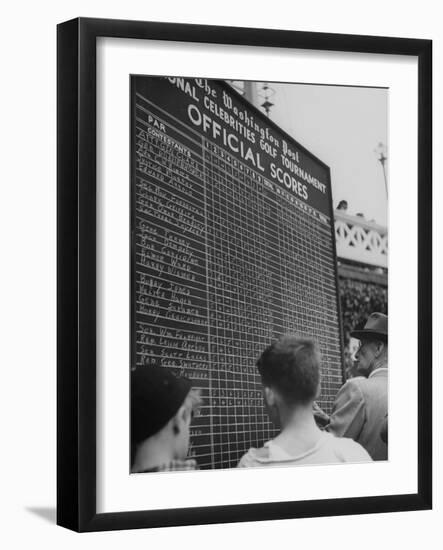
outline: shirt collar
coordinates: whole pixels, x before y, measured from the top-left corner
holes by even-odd
[[[381,373],[388,370],[387,367],[381,367],[377,368],[373,371],[372,371],[368,377],[369,379],[377,373]]]

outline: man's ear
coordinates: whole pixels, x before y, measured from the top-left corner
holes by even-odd
[[[269,387],[265,386],[264,389],[264,394],[265,400],[268,406],[273,407],[276,403],[276,397],[274,391]]]
[[[375,354],[377,358],[381,356],[383,353],[385,349],[386,345],[384,342],[380,341],[379,341],[377,342],[376,343],[376,347]]]
[[[187,420],[188,415],[188,411],[184,405],[182,405],[172,419],[172,426],[174,434],[177,435],[185,428]]]

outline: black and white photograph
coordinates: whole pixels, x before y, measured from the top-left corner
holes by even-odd
[[[443,194],[442,167],[443,35],[440,4],[432,0],[402,4],[380,0],[358,4],[349,0],[299,2],[179,1],[158,2],[86,0],[24,2],[4,4],[2,34],[2,176],[1,363],[2,367],[1,548],[30,550],[42,543],[47,550],[146,548],[156,550],[268,550],[288,545],[303,550],[326,545],[328,550],[437,549],[441,539],[443,484],[438,481],[443,446],[442,343]]]
[[[374,87],[247,81],[133,74],[130,78],[131,112],[131,252],[130,471],[134,474],[154,472],[241,468],[262,468],[388,461],[388,295],[389,89]]]
[[[79,18],[59,25],[58,92],[58,402],[58,523],[78,532],[374,513],[426,509],[431,505],[430,301],[430,143],[431,43],[425,40],[258,29]]]

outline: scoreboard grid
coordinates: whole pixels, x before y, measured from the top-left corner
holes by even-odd
[[[155,363],[187,377],[202,392],[203,404],[191,427],[190,455],[196,458],[200,468],[234,468],[242,455],[251,447],[259,447],[276,434],[263,406],[262,389],[255,362],[266,346],[283,334],[296,334],[316,338],[322,353],[322,391],[318,404],[328,412],[342,381],[341,332],[337,288],[331,194],[328,187],[327,208],[320,208],[292,192],[273,177],[266,164],[255,151],[246,159],[195,128],[195,117],[186,119],[186,107],[205,97],[205,91],[196,86],[193,102],[166,78],[133,76],[131,84],[132,114],[132,260],[132,368],[145,368]],[[250,110],[253,119],[295,148],[301,147],[224,84],[217,81],[208,81],[213,92],[211,99],[230,96],[232,104]]]

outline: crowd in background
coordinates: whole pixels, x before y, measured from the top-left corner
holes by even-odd
[[[375,311],[388,314],[388,290],[386,286],[345,278],[339,278],[339,287],[343,328],[344,350],[344,368],[346,373],[351,371],[353,364],[353,350],[349,348],[350,340],[350,334],[353,329],[362,327],[371,313]]]
[[[345,346],[349,344],[351,330],[364,324],[371,313],[377,311],[386,314],[388,313],[388,292],[387,287],[371,283],[344,278],[339,278],[339,285],[343,326],[343,333]]]

